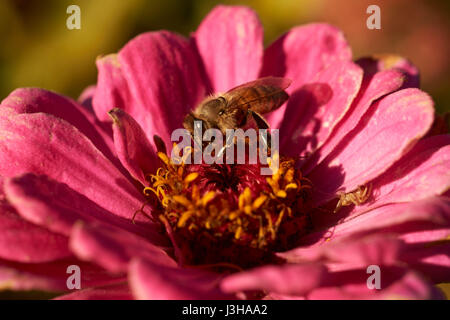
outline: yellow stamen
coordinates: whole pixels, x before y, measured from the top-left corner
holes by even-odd
[[[287,196],[287,195],[286,191],[282,190],[281,190],[277,192],[276,195],[277,197],[282,198],[286,198]]]
[[[239,215],[239,211],[235,211],[229,214],[229,220],[233,220],[237,218]]]
[[[185,211],[181,216],[177,224],[177,227],[180,228],[184,227],[187,220],[192,216],[194,212],[192,211]]]
[[[158,194],[153,188],[149,187],[145,187],[143,191],[144,195],[148,196],[152,193],[149,192],[153,192],[157,197],[158,195]]]
[[[166,166],[170,166],[170,161],[168,157],[165,153],[159,152],[158,151],[158,156],[161,160]]]
[[[286,173],[284,177],[284,180],[289,183],[292,181],[293,181],[295,172],[294,168],[290,168]]]
[[[195,180],[200,175],[196,172],[195,172],[188,174],[184,179],[184,183],[188,184]],[[180,168],[182,168],[181,166]]]
[[[274,228],[273,229],[272,219],[269,213],[269,212],[266,211],[265,213],[266,219],[268,223],[268,228],[271,233],[272,239],[274,240],[276,236]]]
[[[292,189],[297,189],[298,187],[299,186],[295,183],[289,183],[285,188],[285,190]]]
[[[258,210],[264,203],[267,199],[267,197],[266,195],[262,195],[260,196],[253,202],[252,209],[254,210]]]
[[[186,197],[178,195],[175,195],[171,198],[177,202],[181,204],[185,207],[187,208],[192,206],[192,205],[191,201],[186,198]]]
[[[210,191],[208,192],[203,196],[202,200],[202,204],[204,207],[215,197],[215,193],[214,191]]]
[[[239,226],[236,231],[235,235],[235,239],[238,239],[236,240],[240,239],[240,238],[242,231],[242,226]]]
[[[284,216],[285,209],[284,207],[281,211],[275,224],[277,228],[278,228],[281,223],[282,220]]]

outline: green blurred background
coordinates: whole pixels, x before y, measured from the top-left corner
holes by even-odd
[[[16,87],[35,86],[53,90],[77,98],[84,87],[96,82],[95,58],[99,55],[118,51],[133,36],[149,30],[168,29],[187,35],[194,30],[210,9],[220,2],[209,0],[163,0],[159,1],[125,0],[0,0],[0,100]],[[251,1],[221,1],[226,4],[244,4],[253,7],[259,14],[265,29],[265,43],[269,43],[293,26],[310,22],[322,21],[332,23],[344,31],[353,49],[355,58],[375,53],[396,53],[407,57],[419,67],[422,77],[422,88],[433,96],[438,110],[442,112],[450,110],[450,97],[449,66],[450,46],[449,23],[450,1],[400,0],[379,1],[373,0],[257,0]],[[81,7],[82,30],[67,30],[66,25],[66,7],[75,3]],[[381,30],[367,30],[366,25],[366,9],[372,3],[381,7]]]

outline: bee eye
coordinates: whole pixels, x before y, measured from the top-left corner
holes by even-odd
[[[218,115],[223,115],[225,112],[224,108],[223,110],[222,108],[218,113]]]

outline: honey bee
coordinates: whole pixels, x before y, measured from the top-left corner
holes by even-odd
[[[193,134],[194,130],[194,121],[202,121],[203,129],[206,130],[212,128],[219,129],[224,135],[227,129],[235,129],[240,128],[255,127],[259,129],[268,129],[269,125],[262,115],[280,107],[290,96],[284,91],[291,83],[290,79],[275,77],[267,77],[255,80],[236,87],[223,94],[220,94],[207,98],[198,105],[193,112],[188,113],[183,122],[183,126]]]

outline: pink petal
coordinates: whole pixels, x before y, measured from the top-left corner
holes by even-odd
[[[350,133],[363,118],[373,101],[387,94],[399,89],[404,82],[404,77],[401,72],[394,70],[387,70],[372,74],[365,72],[362,84],[359,92],[352,105],[341,121],[336,126],[329,137],[325,142],[312,156],[302,168],[303,173],[309,173],[312,168],[328,156],[339,144],[342,140],[346,139],[345,136]]]
[[[400,160],[382,175],[373,181],[373,200],[355,209],[355,215],[369,207],[380,206],[387,203],[399,202],[416,201],[428,197],[445,193],[450,187],[450,135],[432,136],[431,137],[421,140]]]
[[[176,266],[176,263],[160,248],[154,245],[142,238],[119,229],[105,226],[98,227],[90,226],[83,224],[77,224],[73,229],[70,241],[70,246],[72,250],[80,259],[94,262],[99,265],[112,272],[125,272],[131,259],[135,257],[144,257],[163,266]]]
[[[403,203],[394,203],[378,207],[367,212],[363,212],[351,216],[345,219],[333,228],[333,238],[349,235],[356,232],[361,232],[370,230],[380,232],[392,232],[393,228],[398,232],[406,232],[418,227],[420,231],[424,231],[431,227],[450,225],[450,201],[442,197],[434,197],[421,200]],[[414,224],[415,221],[418,225]]]
[[[192,45],[188,40],[178,35],[164,31],[141,34],[131,41],[117,54],[123,75],[126,80],[131,96],[130,107],[127,100],[126,111],[141,125],[150,141],[154,134],[158,134],[169,145],[172,130],[182,127],[182,122],[186,113],[198,103],[205,96],[205,88],[200,73],[199,60]]]
[[[357,61],[364,69],[374,73],[380,71],[392,69],[397,70],[403,73],[406,77],[405,81],[402,88],[408,88],[412,87],[419,88],[420,86],[419,70],[411,62],[404,58],[400,56],[392,55],[377,55],[377,56],[362,58]]]
[[[53,261],[46,263],[19,263],[0,260],[0,286],[2,289],[21,290],[68,291],[67,284],[67,280],[70,275],[66,272],[69,266],[75,265],[80,268],[81,284],[81,289],[97,286],[105,285],[125,280],[123,274],[115,275],[106,272],[102,269],[96,266],[76,259],[71,258],[61,260]]]
[[[450,270],[450,260],[448,252],[450,251],[450,246],[447,245],[445,249],[444,247],[438,254],[431,255],[424,258],[418,260],[414,260],[409,263],[413,269],[418,271],[422,273],[422,274],[426,274],[430,281],[436,284],[445,283],[449,283],[450,281],[449,268]]]
[[[322,251],[321,255],[332,261],[342,263],[353,268],[360,267],[366,267],[369,265],[395,265],[399,259],[398,258],[403,248],[404,244],[394,236],[387,234],[379,235],[377,234],[364,237],[357,235],[351,236],[339,241],[334,241],[330,245],[322,247]]]
[[[344,144],[338,148],[311,172],[308,177],[312,180],[316,191],[316,202],[320,204],[334,197],[336,190],[342,189],[347,192],[351,191],[375,178],[385,171],[408,151],[416,141],[426,133],[431,126],[434,114],[433,103],[429,96],[417,89],[404,89],[388,96],[371,107],[363,122],[358,125],[351,137],[347,137]]]
[[[131,263],[129,273],[129,283],[135,297],[142,300],[188,300],[197,299],[208,300],[229,299],[233,296],[222,293],[218,288],[220,277],[219,275],[211,274],[204,271],[188,269],[173,268],[162,266],[143,260],[136,260]]]
[[[345,275],[341,274],[336,276],[336,278],[355,277],[354,281],[347,281],[338,286],[319,288],[307,295],[307,298],[313,300],[347,300],[351,299],[366,300],[394,300],[417,299],[442,299],[442,294],[428,282],[415,273],[404,270],[396,271],[398,270],[391,271],[383,267],[381,270],[382,275],[381,280],[381,290],[372,289],[368,289],[366,282],[369,275],[365,273],[365,270],[359,270]],[[355,280],[359,280],[356,284]]]
[[[326,265],[329,270],[328,275],[324,277],[318,287],[307,294],[307,299],[392,299],[394,294],[398,294],[397,299],[403,298],[414,299],[424,299],[437,298],[437,292],[433,289],[432,284],[416,276],[409,280],[411,264],[405,269],[405,254],[409,250],[408,246],[394,234],[355,234],[344,238],[334,239],[319,246],[307,248],[301,247],[279,255],[292,262],[301,261],[320,261]],[[366,283],[368,278],[367,269],[371,265],[379,265],[381,270],[381,290],[369,290]]]
[[[97,287],[80,290],[75,290],[74,292],[58,297],[54,300],[133,300],[133,297],[129,288],[127,284],[115,284],[101,287]]]
[[[332,63],[338,61],[350,61],[352,57],[351,50],[341,31],[334,27],[327,24],[311,24],[294,28],[271,44],[264,52],[264,57],[263,68],[261,74],[263,76],[276,76],[285,77],[293,80],[292,87],[287,89],[290,94],[293,90],[311,82],[318,72],[322,70]],[[278,128],[283,116],[285,109],[285,105],[280,108],[268,117],[269,121],[273,127]]]
[[[127,82],[124,76],[117,54],[111,54],[98,58],[96,61],[98,72],[97,87],[92,102],[93,108],[98,119],[102,121],[108,122],[111,120],[108,115],[109,111],[114,108],[121,108],[130,111],[133,107],[133,103]]]
[[[283,120],[280,125],[281,149],[288,149],[291,154],[298,155],[308,153],[320,147],[329,136],[334,127],[345,114],[350,107],[353,100],[357,94],[361,84],[363,74],[362,69],[352,62],[344,61],[337,61],[321,72],[313,79],[311,84],[304,86],[298,90],[294,91],[287,105]],[[329,87],[327,91],[319,90],[307,90],[315,84],[325,84]]]
[[[372,264],[389,264],[404,263],[439,281],[449,281],[450,260],[448,256],[448,245],[445,240],[450,234],[450,202],[448,198],[442,197],[434,197],[428,199],[407,203],[401,203],[386,205],[361,214],[357,216],[352,216],[329,229],[327,233],[320,231],[310,234],[304,238],[300,247],[279,255],[293,262],[306,259],[312,261],[323,259],[338,262],[348,268],[352,268]],[[395,234],[395,237],[389,236]]]
[[[335,270],[358,268],[373,264],[382,265],[395,265],[399,260],[400,254],[405,247],[404,243],[393,234],[372,234],[352,234],[348,236],[335,239],[331,238],[330,241],[314,244],[311,246],[304,245],[292,250],[286,252],[278,253],[278,256],[285,258],[289,262],[297,263],[299,261],[305,261],[314,262],[321,261],[335,264],[332,269]]]
[[[0,287],[4,290],[13,290],[20,291],[35,290],[56,291],[65,290],[67,287],[64,282],[59,279],[55,279],[49,276],[41,275],[35,275],[31,273],[27,272],[22,272],[14,268],[10,268],[0,265]]]
[[[385,299],[443,299],[442,293],[429,283],[417,273],[410,272],[405,274],[400,281],[398,281],[392,285],[383,292],[382,298]]]
[[[450,244],[447,242],[450,237],[450,224],[447,222],[447,227],[426,231],[421,230],[400,235],[401,237],[408,245],[407,249],[402,255],[401,259],[414,269],[420,271],[428,276],[433,282],[437,283],[450,282]]]
[[[262,64],[263,52],[263,28],[256,13],[249,8],[240,6],[225,6],[219,5],[212,10],[204,19],[196,32],[194,36],[195,42],[211,85],[213,92],[224,92],[238,85],[257,79]]]
[[[8,203],[0,200],[0,258],[18,262],[37,263],[46,262],[67,257],[71,255],[68,246],[68,240],[66,237],[56,234],[38,226],[32,224],[22,219]]]
[[[78,129],[82,133],[89,138],[96,147],[109,159],[116,165],[120,165],[114,155],[113,148],[112,139],[97,122],[93,114],[88,111],[85,107],[70,99],[46,90],[34,88],[21,88],[15,90],[6,98],[2,101],[1,106],[2,110],[5,107],[13,109],[17,114],[30,114],[42,112],[50,114],[66,121]]]
[[[22,217],[33,223],[40,225],[54,232],[69,236],[73,226],[78,221],[82,221],[87,223],[91,223],[116,226],[124,230],[141,235],[156,243],[165,243],[165,238],[158,234],[159,229],[157,225],[148,223],[144,226],[139,226],[134,224],[129,220],[112,214],[99,206],[79,193],[70,188],[66,185],[52,180],[44,176],[36,176],[32,174],[25,174],[25,175],[7,180],[5,183],[5,191],[7,198],[14,206]]]
[[[19,175],[25,172],[31,172],[39,175],[43,174],[61,183],[65,183],[74,190],[85,196],[105,209],[119,216],[131,219],[135,211],[141,207],[144,199],[135,188],[103,154],[83,135],[75,128],[63,120],[59,119],[47,114],[36,113],[34,114],[23,114],[7,117],[0,117],[0,134],[3,138],[0,142],[0,174],[9,177]],[[138,215],[137,220],[144,218]]]
[[[400,235],[400,238],[408,244],[417,245],[428,245],[433,248],[448,244],[448,239],[450,235],[450,225],[447,220],[444,226],[435,226],[435,229],[429,230],[432,228],[421,229],[416,226],[416,229],[412,228],[403,234]]]
[[[77,100],[78,102],[79,103],[90,111],[93,112],[92,101],[96,91],[96,85],[92,85],[87,87],[82,91],[82,92]]]
[[[108,112],[113,119],[113,124],[114,140],[118,156],[122,164],[130,173],[135,179],[146,185],[148,184],[145,179],[145,175],[156,171],[160,163],[156,154],[142,129],[136,121],[124,111],[121,109],[116,108]]]
[[[257,290],[263,290],[267,292],[275,292],[280,294],[293,295],[302,295],[320,286],[321,283],[327,272],[326,268],[322,265],[306,264],[293,265],[275,266],[268,266],[260,267],[255,269],[234,274],[227,277],[222,280],[221,285],[222,290],[226,292],[235,292]]]

